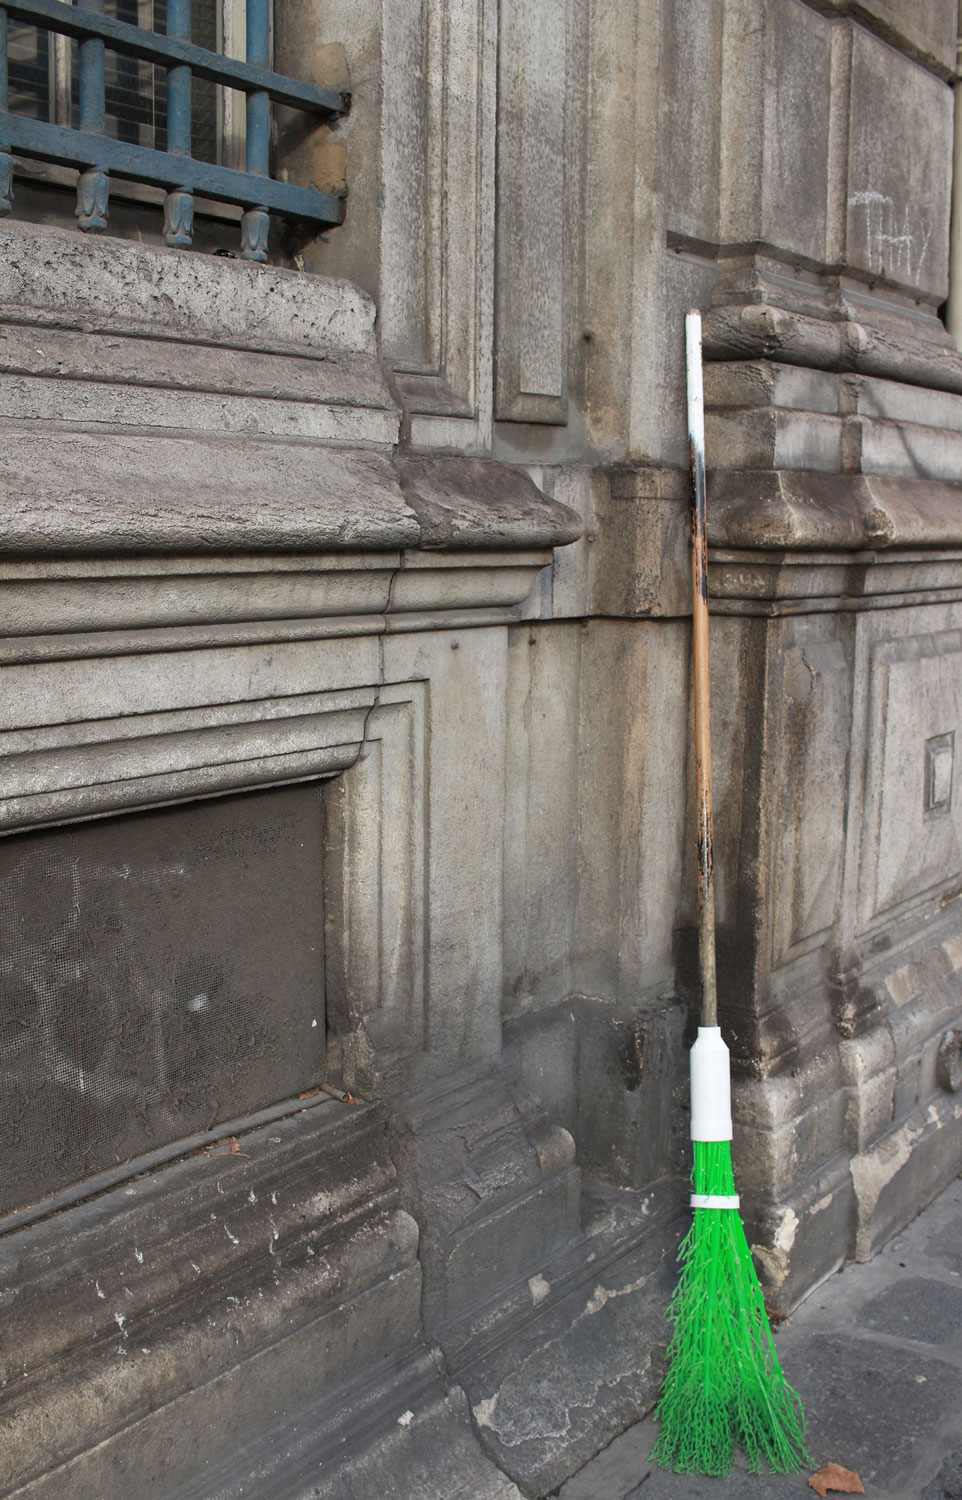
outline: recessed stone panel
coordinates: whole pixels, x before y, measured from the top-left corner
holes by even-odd
[[[507,420],[563,423],[567,418],[566,268],[568,231],[566,207],[567,9],[555,0],[516,0],[499,8],[502,32],[499,90],[498,272],[495,331],[495,416]]]
[[[829,168],[830,111],[825,105],[831,94],[831,27],[807,5],[791,2],[769,7],[771,17],[764,117],[763,239],[779,247],[821,260],[825,254]]]
[[[783,745],[778,786],[780,845],[775,874],[778,893],[776,909],[775,961],[796,944],[829,927],[836,918],[842,863],[842,830],[845,813],[849,716],[849,677],[845,653],[833,626],[824,624],[824,617],[811,617],[793,623],[783,666]]]
[[[955,730],[962,722],[962,632],[955,629],[878,643],[872,652],[870,666],[869,750],[859,889],[859,917],[862,925],[925,892],[956,879],[962,869],[962,813],[953,794]]]
[[[936,300],[946,293],[951,156],[945,145],[952,133],[952,93],[940,80],[862,28],[854,28],[853,39],[847,204],[846,261],[874,277],[914,288]]]

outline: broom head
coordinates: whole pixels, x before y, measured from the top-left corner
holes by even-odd
[[[668,1365],[656,1414],[662,1425],[651,1457],[665,1468],[718,1476],[729,1474],[736,1443],[745,1453],[750,1470],[759,1473],[764,1462],[776,1473],[794,1472],[809,1462],[805,1447],[805,1422],[800,1400],[781,1372],[761,1291],[738,1210],[731,1159],[728,1055],[717,1028],[699,1028],[699,1039],[692,1053],[693,1131],[710,1138],[693,1139],[693,1222],[680,1250],[681,1276],[667,1313],[675,1328],[667,1352]]]

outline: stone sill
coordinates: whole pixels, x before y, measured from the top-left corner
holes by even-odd
[[[210,256],[188,256],[108,237],[94,238],[47,227],[10,223],[0,226],[0,557],[154,556],[413,549],[529,549],[563,545],[582,535],[576,514],[542,495],[522,469],[483,460],[396,457],[399,412],[378,359],[373,301],[346,282]]]
[[[582,535],[582,522],[572,510],[544,496],[520,468],[480,459],[399,459],[365,448],[231,436],[65,432],[6,425],[0,458],[0,556],[23,557],[346,551],[428,547],[432,549],[528,549],[565,545]]]

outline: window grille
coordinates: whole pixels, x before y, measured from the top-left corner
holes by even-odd
[[[216,47],[223,37],[215,0],[88,0],[74,6],[59,0],[12,0],[0,5],[0,216],[10,212],[13,194],[13,154],[78,169],[76,214],[80,228],[88,232],[106,229],[111,177],[151,184],[164,188],[164,235],[167,245],[186,249],[191,243],[196,195],[241,207],[241,256],[248,260],[265,261],[271,212],[293,219],[317,232],[343,221],[343,201],[337,196],[271,179],[269,152],[271,102],[288,106],[319,122],[335,120],[347,105],[345,95],[273,73],[270,68],[269,0],[246,0],[246,61],[227,56]],[[241,161],[224,131],[218,97],[235,99],[237,90],[246,97]]]

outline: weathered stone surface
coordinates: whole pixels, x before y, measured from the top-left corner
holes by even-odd
[[[958,1217],[943,1227],[930,1243],[928,1252],[941,1264],[947,1266],[951,1270],[962,1273],[962,1217]]]
[[[742,1198],[746,1230],[768,1310],[773,1317],[790,1315],[811,1290],[843,1265],[848,1253],[855,1198],[846,1157],[839,1151],[813,1173],[792,1179],[791,1202],[770,1203],[763,1190],[753,1197],[747,1190]],[[745,1137],[742,1149],[736,1153],[736,1185],[741,1193],[743,1179],[748,1189],[752,1173],[741,1171],[752,1153],[765,1159],[764,1139]]]
[[[667,148],[670,154],[670,169],[664,176],[671,230],[708,244],[718,237],[718,205],[722,130],[718,112],[713,103],[720,97],[723,28],[719,23],[719,10],[712,0],[693,0],[683,11],[671,4],[664,9],[665,38],[663,66],[666,74],[665,90],[670,128],[667,132]],[[694,73],[703,81],[700,88],[689,88],[688,81]]]
[[[955,1500],[962,1492],[962,1449],[958,1449],[945,1460],[939,1472],[929,1483],[921,1493],[921,1500]]]
[[[768,360],[741,360],[737,361],[712,360],[706,364],[704,371],[704,389],[707,408],[716,410],[725,408],[746,409],[773,406],[801,412],[837,413],[840,409],[840,383],[837,374],[798,365],[783,364]]]
[[[837,418],[805,412],[792,412],[773,409],[706,412],[705,431],[706,451],[711,453],[713,469],[739,468],[818,471],[836,473],[842,465],[842,427]]]
[[[725,246],[761,242],[816,259],[824,258],[830,112],[814,103],[830,95],[831,28],[805,7],[792,4],[759,5],[758,0],[741,0],[726,10],[721,27],[722,86],[726,124],[733,137],[721,136],[719,227],[713,238]]]
[[[958,1102],[937,1079],[937,1044],[958,1011],[956,816],[962,360],[935,314],[945,288],[952,0],[895,8],[885,0],[700,0],[606,5],[333,0],[286,7],[276,30],[280,66],[322,77],[332,37],[346,42],[355,106],[337,133],[277,127],[282,171],[350,181],[345,230],[312,247],[279,240],[277,252],[346,272],[363,286],[15,225],[0,233],[1,489],[3,762],[21,826],[286,779],[329,777],[323,891],[329,1066],[357,1093],[405,1099],[394,1135],[405,1191],[335,1143],[316,1173],[345,1171],[369,1203],[340,1196],[319,1230],[338,1242],[324,1270],[271,1277],[233,1355],[217,1309],[219,1260],[190,1305],[202,1380],[179,1344],[167,1388],[147,1389],[148,1356],[113,1356],[117,1309],[79,1277],[48,1420],[71,1441],[83,1418],[106,1443],[47,1481],[46,1495],[143,1491],[337,1497],[543,1494],[653,1399],[685,1121],[682,1019],[697,995],[684,963],[693,902],[688,746],[688,586],[682,313],[705,306],[713,556],[718,902],[723,1021],[736,1061],[736,1166],[767,1294],[782,1312],[853,1249],[868,1254],[957,1168]],[[107,1433],[121,1397],[77,1380],[97,1362],[124,1370],[138,1422]],[[162,1286],[134,1281],[130,1337],[173,1305]],[[444,1347],[437,1365],[423,1351],[424,1316]]]
[[[3,1398],[5,1438],[0,1483],[44,1497],[68,1490],[80,1500],[113,1493],[118,1470],[146,1495],[161,1497],[276,1419],[279,1412],[302,1402],[304,1365],[337,1367],[341,1383],[355,1378],[389,1347],[399,1351],[417,1334],[420,1293],[416,1224],[397,1207],[397,1191],[378,1113],[330,1103],[246,1134],[242,1146],[193,1155],[81,1205],[4,1238],[7,1327],[17,1335],[5,1348]]]
[[[596,509],[598,528],[594,550],[593,607],[607,616],[644,615],[675,617],[691,612],[689,577],[690,527],[687,476],[677,468],[641,465],[610,470],[608,486],[599,493]]]
[[[870,642],[867,672],[872,699],[870,723],[875,749],[866,772],[866,826],[860,846],[858,912],[863,927],[910,900],[912,895],[954,880],[962,868],[962,832],[951,794],[955,776],[953,742],[939,737],[953,733],[962,704],[962,685],[959,681],[962,635],[956,635],[953,615],[928,621],[936,630],[881,632]],[[938,797],[927,762],[935,745],[946,751],[946,791]],[[891,781],[883,775],[881,756],[900,767],[900,778]],[[956,967],[943,953],[944,969],[950,972]],[[918,975],[923,989],[927,984],[929,976]],[[879,842],[871,843],[869,828]]]
[[[21,321],[0,323],[0,367],[6,374],[2,405],[9,415],[11,376],[46,384],[48,398],[55,381],[65,392],[60,398],[66,404],[68,391],[79,409],[85,388],[98,381],[111,388],[113,395],[112,421],[134,422],[130,409],[138,388],[143,399],[146,387],[174,392],[213,392],[256,398],[266,403],[282,401],[375,407],[395,411],[378,360],[365,339],[358,348],[315,350],[311,348],[263,352],[230,346],[213,349],[186,328],[180,338],[157,339],[27,324],[25,309]]]
[[[0,466],[2,546],[7,555],[188,552],[398,547],[418,542],[418,520],[403,499],[387,457],[363,450],[347,451],[314,444],[252,442],[247,438],[202,436],[188,441],[170,437],[75,433],[68,436],[48,432],[38,449],[38,433],[25,426],[5,428]]]
[[[848,263],[884,281],[904,284],[940,301],[946,293],[951,172],[950,161],[937,142],[951,130],[952,96],[943,83],[860,27],[853,28],[851,87],[853,127],[850,132],[847,184],[846,253]]]
[[[867,548],[960,545],[962,530],[957,489],[954,485],[879,475],[847,475],[793,471],[720,471],[709,477],[709,542],[716,547],[858,551]]]
[[[504,548],[521,535],[526,546],[560,546],[579,539],[583,528],[572,511],[545,497],[522,471],[504,464],[473,458],[424,458],[409,455],[396,461],[402,492],[420,524],[420,545],[425,548],[482,547]]]
[[[686,1060],[682,1046],[687,1010],[676,1002],[667,1000],[638,1006],[583,1001],[576,1007],[575,1137],[581,1162],[604,1180],[621,1187],[643,1189],[670,1169],[680,1166],[684,1120],[675,1105],[684,1091]]]
[[[188,441],[164,436],[50,435],[44,445],[42,465],[37,462],[36,437],[28,426],[9,425],[4,434],[3,550],[9,555],[43,552],[58,555],[121,551],[131,553],[384,548],[423,544],[441,548],[559,547],[581,535],[576,514],[547,498],[519,471],[480,460],[409,460],[402,468],[409,504],[387,459],[367,450],[211,436],[207,429]],[[28,450],[31,456],[30,485],[19,483]]]
[[[857,1227],[855,1253],[859,1260],[868,1259],[915,1216],[919,1200],[929,1201],[956,1175],[962,1129],[962,1103],[942,1098],[925,1105],[877,1139],[871,1148],[852,1158],[852,1174],[856,1193]]]
[[[818,370],[857,371],[879,377],[957,393],[962,391],[962,356],[936,319],[923,323],[887,314],[869,319],[870,308],[865,308],[860,322],[855,316],[841,323],[772,306],[752,304],[741,306],[718,306],[706,313],[703,326],[704,348],[707,360],[768,359]]]
[[[355,98],[364,102],[339,123],[335,138],[345,153],[352,208],[341,233],[303,247],[308,268],[349,278],[377,298],[382,350],[387,365],[397,372],[398,389],[413,414],[412,436],[419,445],[473,451],[490,443],[492,390],[493,294],[489,271],[493,260],[497,45],[495,17],[479,18],[474,0],[461,0],[443,15],[400,0],[386,12],[380,5],[335,0],[321,12],[310,6],[296,7],[278,29],[293,73],[333,38],[345,45]],[[291,171],[314,175],[319,141],[314,131],[305,139],[290,133]]]
[[[875,475],[918,477],[939,481],[957,481],[962,463],[962,434],[939,427],[918,425],[904,421],[883,422],[863,417],[848,417],[844,424],[843,448],[845,468]]]
[[[506,822],[511,834],[505,841],[504,869],[505,897],[503,1008],[505,1016],[513,1016],[536,1006],[549,1005],[574,991],[574,887],[577,865],[579,754],[568,726],[578,710],[580,622],[549,623],[531,622],[512,627],[509,636],[507,676]],[[549,1109],[557,1090],[545,1097],[537,1085],[531,1085]]]
[[[559,1301],[546,1303],[545,1311],[493,1353],[472,1363],[460,1375],[481,1440],[500,1467],[518,1483],[526,1494],[547,1496],[616,1433],[653,1403],[662,1371],[663,1352],[668,1333],[663,1313],[671,1294],[672,1271],[658,1266],[656,1244],[665,1249],[676,1241],[676,1234],[663,1232],[613,1264],[600,1263],[591,1278]]]
[[[314,642],[301,640],[201,649],[193,642],[180,640],[178,649],[98,653],[77,661],[68,650],[47,660],[9,664],[0,669],[5,690],[0,750],[6,762],[4,819],[8,827],[163,801],[177,797],[268,783],[295,775],[329,774],[354,760],[363,734],[365,716],[376,695],[379,655],[375,638],[362,634],[329,640],[320,658]]]
[[[353,285],[238,260],[178,255],[112,237],[102,239],[7,219],[1,229],[3,274],[0,280],[0,316],[4,322],[26,322],[117,333],[178,334],[188,340],[212,339],[232,346],[316,352],[356,349],[374,353],[374,303]]]
[[[393,1087],[398,1092],[427,1088],[449,1073],[495,1060],[501,1047],[503,897],[501,883],[504,854],[502,792],[506,751],[506,631],[500,626],[387,635],[383,644],[385,682],[398,684],[396,698],[421,699],[421,716],[411,740],[399,739],[398,749],[414,781],[423,776],[423,799],[417,809],[426,842],[423,889],[425,902],[424,977],[426,1044],[414,1049]]]
[[[908,50],[917,49],[924,59],[944,73],[952,71],[955,65],[956,14],[951,0],[922,0],[908,9],[898,4],[896,0],[865,0],[857,7],[875,20],[887,40]],[[848,0],[831,0],[836,9],[849,9]]]
[[[555,1007],[543,1007],[519,1018],[505,1029],[505,1049],[524,1084],[571,1133],[576,1143],[579,1163],[596,1176],[619,1187],[643,1190],[669,1170],[684,1171],[688,1143],[683,1139],[687,1115],[681,1102],[687,1086],[687,1066],[681,1043],[686,1011],[677,1001],[615,1003],[576,997]]]
[[[287,1424],[233,1455],[223,1467],[178,1491],[169,1500],[242,1500],[255,1484],[262,1500],[408,1500],[413,1493],[425,1500],[520,1500],[520,1492],[483,1453],[473,1429],[464,1394],[456,1385],[443,1381],[434,1357],[424,1353],[380,1372],[378,1380],[346,1391],[335,1406],[304,1405]]]
[[[572,193],[570,147],[565,127],[573,81],[577,77],[579,58],[575,38],[575,14],[536,0],[508,9],[501,15],[500,34],[497,229],[498,270],[495,333],[495,418],[511,421],[567,422],[568,346],[566,335],[568,283],[565,267],[573,216],[567,209],[566,192]]]
[[[664,623],[594,620],[582,637],[579,745],[582,766],[606,766],[606,774],[582,776],[579,815],[579,876],[576,943],[575,993],[632,999],[645,991],[659,994],[672,964],[677,910],[669,873],[680,870],[684,837],[684,783],[679,771],[685,760],[686,696],[679,680],[679,661],[684,659],[684,628],[676,621]],[[659,878],[641,879],[641,851],[658,849]]]
[[[443,1338],[445,1325],[461,1318],[523,1277],[534,1273],[578,1228],[580,1175],[574,1165],[574,1142],[568,1133],[546,1117],[534,1098],[513,1096],[501,1075],[487,1072],[401,1106],[391,1121],[392,1148],[403,1179],[406,1202],[424,1227],[419,1253],[424,1270],[424,1318],[430,1335]]]

